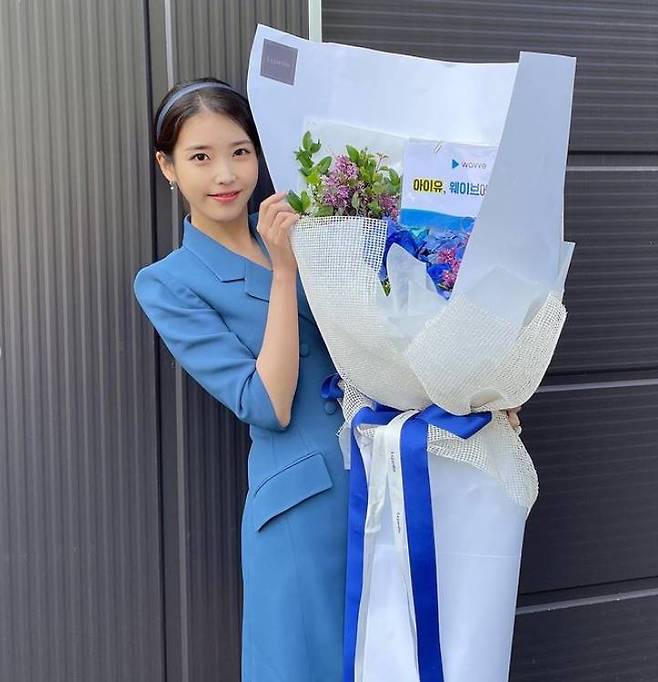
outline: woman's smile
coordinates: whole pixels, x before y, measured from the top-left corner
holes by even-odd
[[[222,203],[228,203],[233,201],[240,195],[240,190],[228,193],[220,193],[209,195],[211,198]]]

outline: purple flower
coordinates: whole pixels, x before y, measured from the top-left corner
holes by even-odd
[[[344,155],[338,155],[335,160],[335,164],[334,168],[335,172],[343,176],[346,180],[355,179],[358,177],[358,166],[350,160],[348,156]]]
[[[399,211],[396,198],[394,196],[387,194],[380,194],[377,199],[380,206],[382,210],[383,215],[389,216],[396,221],[399,215]]]
[[[351,198],[350,193],[350,188],[340,182],[338,178],[333,173],[322,178],[321,185],[320,201],[325,204],[337,209],[342,209],[346,208]]]
[[[380,194],[378,198],[379,203],[383,210],[387,210],[388,211],[396,207],[396,201],[391,195],[387,194]]]

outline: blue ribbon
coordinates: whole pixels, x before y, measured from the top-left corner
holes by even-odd
[[[412,588],[417,629],[417,650],[420,682],[443,682],[443,675],[440,644],[438,589],[436,581],[436,560],[430,485],[427,458],[427,435],[429,425],[434,425],[465,439],[471,437],[492,420],[491,412],[472,413],[467,415],[453,415],[437,405],[431,405],[406,421],[401,429],[400,446],[402,477]],[[344,648],[344,682],[354,682],[358,618],[362,589],[365,524],[368,502],[367,480],[362,456],[355,437],[356,429],[362,423],[381,425],[387,424],[402,411],[375,402],[373,409],[364,406],[352,419],[347,551]],[[343,393],[338,384],[340,376],[336,373],[326,378],[321,387],[321,396],[326,399],[338,399]]]

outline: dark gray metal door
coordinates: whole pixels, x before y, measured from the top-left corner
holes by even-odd
[[[122,0],[110,3],[0,2],[0,456],[0,681],[5,682],[125,682],[164,680],[161,526],[159,495],[155,344],[132,300],[131,281],[137,265],[152,258],[152,177],[149,144],[148,74],[146,68],[146,26],[143,4]]]

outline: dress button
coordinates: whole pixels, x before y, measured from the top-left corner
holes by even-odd
[[[335,413],[337,409],[337,405],[335,401],[326,401],[324,404],[324,409],[327,414],[333,414]]]
[[[309,355],[309,348],[308,344],[304,343],[301,343],[299,347],[299,352],[301,356],[305,357]]]

